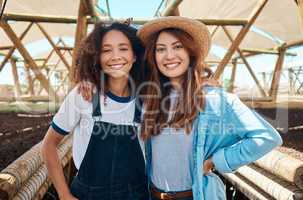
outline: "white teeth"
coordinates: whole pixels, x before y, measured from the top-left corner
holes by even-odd
[[[174,63],[170,64],[166,64],[165,67],[169,68],[173,68],[178,66],[180,64],[178,63]]]
[[[115,69],[119,69],[123,67],[123,64],[118,64],[116,65],[110,65],[110,67]]]

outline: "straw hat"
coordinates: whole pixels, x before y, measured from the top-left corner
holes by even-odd
[[[166,17],[162,17],[154,20],[152,20],[144,24],[139,30],[137,34],[138,36],[142,41],[145,46],[151,35],[155,33],[167,28],[175,28],[180,29],[188,33],[193,38],[193,42],[197,44],[199,47],[202,53],[202,58],[205,58],[208,54],[210,48],[211,42],[210,34],[206,25],[199,21],[184,17],[176,16],[170,16]]]

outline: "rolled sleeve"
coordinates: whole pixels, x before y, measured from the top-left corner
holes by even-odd
[[[224,165],[229,166],[230,170],[235,170],[240,167],[247,164],[251,163],[260,158],[269,152],[276,147],[282,144],[282,139],[278,132],[265,120],[257,113],[251,110],[243,103],[240,100],[237,96],[234,96],[232,104],[229,105],[229,116],[230,121],[234,124],[235,129],[235,133],[241,138],[239,142],[231,146],[222,149],[222,153],[218,151],[218,155],[215,160],[219,163],[217,167],[219,172],[221,166],[224,166],[220,163],[227,163]]]
[[[220,150],[213,154],[212,159],[213,162],[215,166],[215,169],[221,173],[231,173],[233,171],[229,166],[229,165],[226,160],[225,156],[224,149],[220,149]]]
[[[56,132],[62,135],[66,135],[70,132],[68,131],[66,131],[58,126],[54,121],[52,121],[51,126]]]

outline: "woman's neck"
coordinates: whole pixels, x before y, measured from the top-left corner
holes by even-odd
[[[122,77],[124,78],[113,78],[109,77],[108,82],[108,90],[114,94],[118,96],[125,97],[129,96],[130,94],[128,83],[128,78]]]
[[[184,79],[183,75],[182,77],[178,77],[170,78],[170,82],[172,89],[178,91],[182,90],[182,85],[183,85],[182,83]]]

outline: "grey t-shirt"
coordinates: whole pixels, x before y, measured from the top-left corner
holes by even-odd
[[[160,135],[153,136],[151,140],[152,150],[152,158],[151,179],[152,183],[158,188],[167,192],[169,191],[171,192],[182,191],[191,189],[192,185],[192,175],[190,169],[193,163],[192,157],[192,153],[193,133],[186,134],[184,129],[178,129],[167,127],[162,130]],[[171,109],[175,102],[178,95],[176,91],[172,91],[170,95],[171,103]],[[170,119],[172,116],[172,111],[169,115]]]

